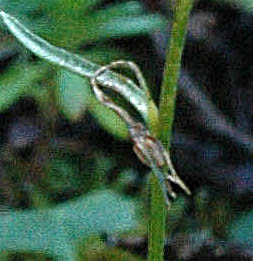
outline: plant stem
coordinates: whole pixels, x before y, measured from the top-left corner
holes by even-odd
[[[177,4],[175,8],[174,19],[171,34],[170,40],[168,43],[166,54],[166,59],[164,68],[163,81],[161,89],[161,92],[159,108],[160,115],[159,119],[160,125],[159,132],[159,136],[165,147],[169,148],[172,127],[174,116],[174,111],[175,105],[178,79],[180,72],[182,52],[183,52],[185,36],[189,17],[193,4],[194,0],[177,0]]]
[[[150,204],[151,204],[150,211],[149,225],[148,234],[148,261],[163,261],[164,251],[165,228],[166,216],[166,208],[164,200],[164,196],[161,189],[158,179],[152,172],[150,176],[151,191],[151,195]]]
[[[151,130],[159,137],[165,147],[169,149],[173,121],[178,79],[181,65],[181,60],[188,20],[193,4],[193,0],[177,0],[174,14],[174,18],[170,40],[167,48],[165,65],[159,107],[160,111],[159,118],[159,128],[156,126],[151,126]],[[152,172],[151,181],[151,204],[149,226],[148,261],[160,261],[164,260],[164,250],[166,214],[165,203],[163,195],[158,181]],[[153,120],[153,122],[157,122],[157,120]]]

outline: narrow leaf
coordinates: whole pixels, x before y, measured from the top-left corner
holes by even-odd
[[[55,47],[39,37],[35,35],[31,32],[13,17],[5,12],[1,11],[0,14],[4,22],[10,31],[17,37],[20,42],[24,45],[31,51],[40,57],[45,59],[64,68],[83,76],[91,78],[94,74],[101,66],[84,59],[77,55],[68,52],[62,49]],[[118,92],[136,108],[145,120],[147,120],[148,103],[144,91],[137,87],[131,80],[112,72],[108,70],[103,73],[97,78],[98,83],[106,87],[115,89]],[[155,108],[155,104],[153,107]]]
[[[110,38],[119,38],[121,37],[141,35],[153,32],[158,28],[161,30],[165,28],[167,24],[165,19],[163,19],[158,15],[138,15],[140,16],[119,17],[112,19],[105,23],[98,24],[94,24],[94,26],[87,28],[89,35],[88,41],[92,41],[103,40]]]
[[[130,2],[120,3],[109,6],[105,9],[98,10],[92,13],[87,17],[86,16],[85,22],[89,25],[95,24],[97,26],[104,24],[108,22],[117,18],[125,18],[131,16],[139,17],[137,16],[143,13],[143,9],[142,5],[138,2],[134,1],[128,1]]]

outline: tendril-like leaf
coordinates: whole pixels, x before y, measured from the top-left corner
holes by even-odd
[[[75,54],[70,53],[60,48],[54,46],[33,33],[15,18],[1,10],[0,15],[4,23],[15,37],[27,48],[36,55],[46,60],[85,77],[91,78],[100,67],[100,66],[85,59]],[[116,73],[107,70],[97,77],[98,83],[103,86],[114,90],[119,93],[136,108],[146,122],[148,121],[148,108],[152,107],[156,112],[157,109],[152,101],[146,97],[146,92],[136,86],[133,81]]]

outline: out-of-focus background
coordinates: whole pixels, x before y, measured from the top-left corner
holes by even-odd
[[[1,23],[0,38],[0,249],[1,260],[89,260],[145,260],[147,253],[148,191],[148,169],[136,158],[124,124],[117,115],[97,102],[90,89],[89,81],[39,59],[21,45]],[[172,204],[167,223],[165,253],[165,260],[253,260],[253,219],[252,200],[253,188],[252,163],[253,147],[252,143],[253,117],[252,65],[253,51],[253,9],[251,1],[245,0],[197,0],[191,15],[187,34],[177,99],[172,142],[172,159],[179,174],[194,194],[190,199],[177,188],[178,197]],[[0,0],[0,8],[15,16],[32,31],[53,44],[102,65],[121,59],[135,61],[143,72],[154,99],[158,102],[167,42],[170,36],[174,1],[156,0],[131,1],[101,0]],[[125,75],[134,76],[126,70],[121,70]]]

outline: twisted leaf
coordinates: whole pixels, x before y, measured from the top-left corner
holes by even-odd
[[[1,10],[0,14],[4,22],[8,28],[17,38],[20,42],[36,55],[62,67],[78,74],[86,77],[91,78],[100,67],[98,65],[80,57],[80,56],[70,53],[62,49],[56,47],[50,44],[41,38],[35,35],[30,31],[16,19],[10,15],[2,11]],[[106,87],[114,89],[118,92],[137,109],[144,119],[147,121],[148,107],[152,107],[155,111],[157,110],[153,102],[147,100],[145,92],[139,88],[129,79],[108,70],[103,73],[97,78],[98,83]]]

